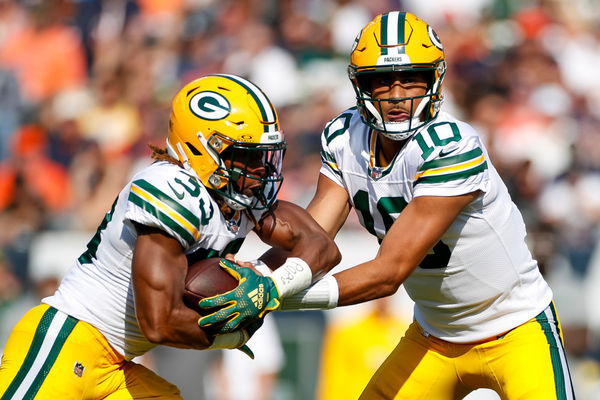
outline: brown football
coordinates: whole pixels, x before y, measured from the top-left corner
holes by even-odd
[[[238,281],[219,266],[220,257],[214,257],[197,261],[189,266],[185,281],[185,286],[183,300],[188,307],[193,309],[202,315],[208,315],[218,309],[200,309],[197,304],[202,299],[224,293],[237,287]]]

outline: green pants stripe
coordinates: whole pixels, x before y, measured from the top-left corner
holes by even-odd
[[[537,316],[536,319],[545,334],[550,350],[550,354],[554,372],[554,376],[557,400],[568,400],[575,399],[574,391],[571,380],[565,353],[560,335],[559,328],[553,302],[550,306]]]
[[[44,314],[41,319],[36,331],[31,345],[23,363],[17,374],[0,400],[19,399],[24,399],[26,400],[34,398],[57,358],[60,351],[66,340],[78,321],[77,319],[68,316],[51,307]]]

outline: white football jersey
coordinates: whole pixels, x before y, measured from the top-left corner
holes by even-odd
[[[239,213],[238,220],[226,220],[205,187],[184,169],[167,162],[156,162],[136,174],[120,193],[84,252],[63,280],[55,294],[41,301],[95,327],[107,338],[111,345],[128,359],[144,354],[154,346],[141,333],[136,317],[132,280],[132,259],[137,236],[132,221],[162,230],[179,241],[188,255],[194,252],[194,259],[218,256],[237,252],[247,234],[254,226],[245,213]]]
[[[479,190],[484,194],[463,210],[422,262],[404,283],[407,292],[414,301],[414,317],[426,331],[444,340],[460,343],[480,340],[502,333],[533,318],[548,306],[552,297],[551,290],[543,278],[525,242],[525,227],[520,213],[511,199],[505,185],[491,163],[482,141],[471,126],[443,113],[415,133],[391,163],[383,169],[374,163],[376,134],[362,122],[355,108],[351,108],[331,121],[322,134],[322,173],[345,189],[362,225],[381,241],[404,207],[414,198],[420,196],[455,196]]]

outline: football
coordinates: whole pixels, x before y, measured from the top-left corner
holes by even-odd
[[[217,310],[215,309],[199,309],[198,302],[207,297],[211,297],[231,290],[237,287],[238,281],[219,266],[220,257],[213,257],[213,258],[203,259],[195,262],[188,267],[188,271],[185,280],[185,286],[183,300],[187,307],[193,309],[202,315],[207,315]]]

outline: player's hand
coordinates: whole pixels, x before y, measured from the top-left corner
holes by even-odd
[[[213,342],[207,349],[238,349],[247,355],[252,359],[254,359],[254,354],[247,344],[248,341],[253,335],[262,325],[264,320],[261,318],[248,323],[244,328],[228,333],[214,335]]]
[[[276,309],[280,306],[279,293],[273,279],[258,274],[250,268],[240,266],[226,259],[221,259],[220,266],[238,280],[239,284],[235,289],[223,294],[203,299],[199,303],[199,307],[204,308],[220,307],[219,310],[200,319],[199,326],[206,327],[223,322],[226,322],[218,331],[218,333],[227,333],[232,332],[246,322],[262,318],[268,312]]]
[[[248,340],[252,337],[255,332],[262,326],[264,319],[260,318],[254,321],[253,321],[247,325],[244,329],[244,330],[248,336]],[[238,348],[238,349],[247,355],[252,359],[254,359],[254,354],[250,348],[245,344],[239,347]]]
[[[243,267],[248,267],[254,269],[253,266],[252,262],[239,260],[235,258],[235,255],[234,255],[230,253],[226,254],[224,258],[229,261]]]

